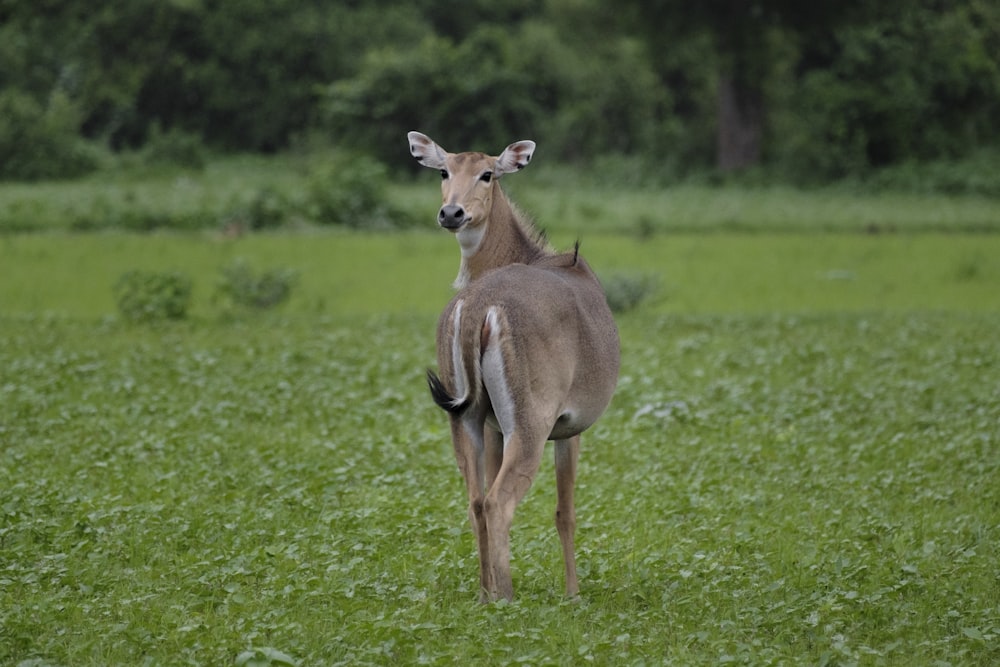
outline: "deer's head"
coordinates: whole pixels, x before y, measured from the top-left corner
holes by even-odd
[[[536,145],[533,141],[523,140],[511,144],[497,157],[475,152],[449,153],[424,134],[415,131],[408,133],[410,152],[422,166],[438,170],[442,177],[442,205],[437,216],[440,226],[452,232],[474,229],[484,224],[489,218],[498,181],[505,174],[520,170],[530,162]]]

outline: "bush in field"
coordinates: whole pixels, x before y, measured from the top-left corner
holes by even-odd
[[[45,108],[30,95],[16,89],[0,91],[0,180],[23,180],[28,181],[76,177],[98,168],[100,151],[77,136],[79,122],[76,109],[65,95],[53,94]]]
[[[154,125],[142,152],[143,161],[148,165],[161,166],[172,166],[201,171],[207,162],[207,155],[201,139],[198,135],[175,128],[165,131],[161,129],[159,125]]]
[[[615,273],[601,280],[611,312],[620,313],[632,310],[651,297],[656,291],[659,281],[657,276],[650,274],[626,273]]]
[[[1000,197],[1000,150],[982,149],[962,159],[921,162],[912,161],[884,168],[875,172],[858,185],[873,191],[890,190],[919,193],[937,193],[955,195],[978,195],[986,197]]]
[[[291,204],[285,194],[276,188],[265,186],[257,190],[247,209],[247,223],[250,229],[255,230],[269,229],[282,226],[285,222],[291,208]]]
[[[388,179],[386,166],[377,160],[364,155],[351,153],[337,155],[312,170],[307,183],[306,216],[319,224],[342,225],[354,228],[382,229],[408,225],[413,221],[410,215],[392,206],[387,200]]]
[[[289,298],[297,276],[295,271],[285,268],[257,271],[243,260],[236,260],[221,269],[217,289],[219,295],[228,305],[243,309],[262,310],[274,307],[284,302]]]
[[[295,210],[294,204],[284,192],[277,188],[270,186],[263,186],[256,190],[248,203],[235,203],[231,212],[223,221],[227,229],[232,229],[256,231],[280,228],[285,224],[289,217]]]
[[[172,319],[182,319],[186,316],[192,290],[192,282],[189,277],[178,272],[158,272],[134,270],[122,275],[113,287],[119,311],[125,319],[135,322],[148,322]]]
[[[190,230],[203,228],[212,221],[212,214],[196,210],[190,211],[170,211],[156,206],[146,207],[126,194],[124,200],[111,197],[102,193],[92,198],[90,202],[82,203],[68,217],[69,228],[75,231],[92,231],[102,229],[117,229],[135,232],[147,232],[159,229]]]

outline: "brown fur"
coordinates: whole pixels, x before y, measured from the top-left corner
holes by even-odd
[[[598,279],[577,250],[557,254],[501,191],[498,177],[527,165],[534,149],[533,142],[516,142],[496,158],[480,153],[449,154],[420,133],[410,133],[411,151],[423,165],[444,171],[442,216],[460,211],[464,214],[460,225],[452,225],[463,251],[458,283],[462,286],[440,316],[437,335],[439,375],[427,372],[433,399],[449,412],[456,460],[466,482],[471,522],[479,551],[481,599],[512,598],[509,534],[515,508],[527,492],[538,469],[546,440],[555,440],[557,491],[556,523],[563,551],[567,596],[578,594],[574,549],[575,513],[573,493],[581,432],[593,424],[608,405],[616,383],[619,364],[618,333]]]

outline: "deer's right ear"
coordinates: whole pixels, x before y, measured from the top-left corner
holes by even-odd
[[[410,151],[414,158],[423,166],[434,169],[445,169],[448,153],[427,136],[419,132],[412,131],[407,134]]]

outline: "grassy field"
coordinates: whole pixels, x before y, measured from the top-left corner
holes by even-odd
[[[645,239],[598,233],[581,234],[582,252],[605,279],[633,275],[648,276],[656,287],[644,309],[658,313],[735,313],[945,310],[969,312],[998,312],[1000,303],[1000,235],[908,234],[904,235],[794,234],[762,232],[754,234],[676,234]],[[47,313],[83,317],[113,316],[116,312],[112,286],[121,274],[132,269],[173,270],[188,274],[194,282],[192,316],[209,320],[218,315],[213,299],[220,269],[239,258],[259,268],[287,267],[298,273],[298,284],[284,313],[311,316],[402,312],[436,314],[451,295],[450,285],[457,271],[457,244],[443,232],[407,232],[386,235],[318,231],[295,234],[262,234],[230,239],[212,233],[141,235],[115,233],[0,236],[0,313]],[[569,247],[575,236],[554,232],[553,242]]]
[[[641,664],[678,663],[994,664],[1000,656],[1000,541],[999,316],[944,313],[887,315],[622,316],[625,367],[612,409],[585,440],[578,491],[581,600],[562,601],[551,462],[546,462],[515,523],[513,563],[518,599],[513,605],[477,606],[474,546],[466,524],[462,485],[451,458],[445,419],[427,400],[421,370],[432,361],[431,316],[293,317],[224,324],[184,323],[152,329],[59,317],[4,318],[0,422],[0,662],[42,664],[230,663],[246,651],[271,648],[304,664]]]
[[[642,238],[660,232],[795,232],[799,233],[994,232],[1000,229],[1000,199],[984,197],[931,194],[861,192],[844,186],[805,191],[778,186],[716,188],[697,184],[679,184],[664,188],[631,188],[557,167],[533,164],[529,171],[504,179],[509,193],[550,232],[578,234],[605,233]],[[74,182],[29,184],[0,183],[0,232],[87,231],[110,228],[137,231],[168,228],[217,230],[235,220],[245,219],[252,206],[280,204],[306,209],[316,177],[327,179],[352,169],[338,154],[263,158],[248,156],[213,161],[202,171],[124,170]],[[427,211],[425,218],[430,225],[440,197],[434,175],[423,169],[415,181],[410,173],[382,175],[389,185],[384,196],[404,211]],[[298,211],[285,224],[297,227],[311,222]]]
[[[430,665],[725,664],[994,665],[1000,658],[1000,235],[918,231],[872,234],[838,221],[829,233],[758,221],[738,233],[720,222],[712,234],[585,221],[572,207],[550,236],[561,246],[580,236],[584,253],[607,281],[622,275],[653,276],[658,286],[649,301],[618,317],[623,343],[622,379],[609,412],[584,438],[577,495],[581,599],[563,601],[552,464],[547,460],[514,522],[512,567],[517,598],[513,604],[477,605],[475,552],[444,416],[428,398],[422,373],[433,361],[433,328],[457,267],[457,247],[445,233],[373,234],[315,230],[227,238],[215,231],[155,234],[38,232],[0,237],[0,665],[171,664]],[[180,270],[196,286],[188,319],[149,326],[128,325],[117,316],[111,286],[122,273],[135,268]],[[212,299],[219,268],[237,258],[299,272],[292,300],[274,312],[228,314]],[[798,194],[788,204],[817,220],[826,203]],[[75,197],[53,184],[22,196],[71,203]],[[412,195],[409,184],[392,195],[436,209],[436,195]],[[879,226],[895,210],[888,198]]]

